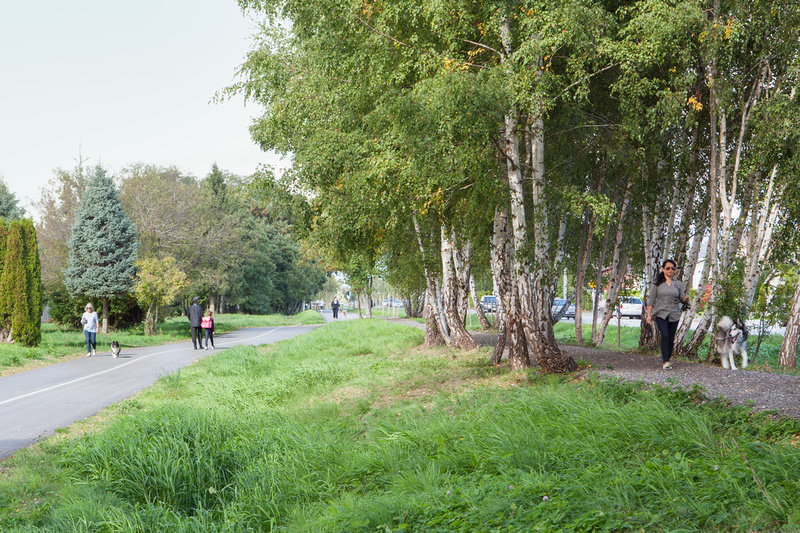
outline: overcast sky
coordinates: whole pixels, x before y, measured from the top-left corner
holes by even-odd
[[[73,169],[80,153],[90,166],[100,162],[113,173],[135,162],[177,166],[198,177],[205,177],[214,161],[223,169],[243,176],[253,173],[259,164],[282,165],[275,156],[261,152],[249,137],[248,124],[262,110],[252,103],[245,106],[242,97],[219,105],[210,103],[216,92],[234,81],[235,71],[249,48],[255,24],[243,16],[235,0],[139,0],[135,2],[114,0],[56,0],[22,1],[0,0],[0,175],[31,216],[36,214],[29,206],[52,177],[54,168]]]

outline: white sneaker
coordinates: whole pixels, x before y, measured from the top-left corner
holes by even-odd
[[[90,351],[88,354],[87,352],[87,357],[92,357],[90,356],[92,355]]]
[[[92,349],[92,355],[96,355],[96,350],[94,349]]]

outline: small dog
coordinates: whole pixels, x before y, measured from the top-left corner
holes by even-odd
[[[734,355],[742,354],[742,370],[748,366],[748,357],[746,347],[749,331],[743,322],[740,319],[734,320],[727,316],[723,316],[718,325],[719,330],[717,334],[717,348],[721,355],[722,364],[723,368],[728,369],[737,370],[734,361]]]
[[[344,309],[342,309],[341,311],[343,319],[347,319],[347,311]]]
[[[121,349],[119,342],[115,340],[111,342],[111,352],[113,357],[115,358],[119,357],[119,356]]]

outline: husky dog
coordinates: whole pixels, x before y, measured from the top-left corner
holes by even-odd
[[[738,354],[742,355],[742,370],[748,366],[748,357],[746,347],[749,331],[743,322],[738,319],[734,320],[727,316],[723,316],[718,324],[717,343],[717,348],[721,355],[722,364],[723,368],[728,369],[737,370],[734,361],[734,356]]]
[[[119,356],[121,349],[119,342],[115,340],[111,342],[111,352],[113,357],[115,358],[119,357]]]

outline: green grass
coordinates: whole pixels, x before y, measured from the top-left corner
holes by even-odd
[[[449,349],[419,350],[423,332],[377,319],[334,323],[297,338],[267,347],[239,347],[217,353],[176,374],[161,379],[153,388],[6,461],[0,486],[0,530],[6,532],[141,531],[289,531],[293,532],[486,531],[762,531],[800,528],[800,470],[800,425],[706,400],[698,390],[683,392],[603,380],[541,377],[533,371],[512,373],[488,364],[485,350],[466,354]]]
[[[0,343],[0,372],[4,375],[31,368],[59,362],[69,358],[85,354],[85,338],[82,330],[69,328],[63,329],[51,323],[42,323],[42,341],[38,347],[30,348],[12,344]],[[108,351],[111,340],[117,340],[124,347],[151,346],[185,341],[190,338],[188,319],[184,317],[169,318],[158,327],[159,334],[154,336],[146,336],[141,326],[129,329],[100,334],[97,338],[97,348],[101,351]],[[246,327],[314,324],[326,322],[317,311],[306,311],[297,315],[291,316],[277,315],[261,316],[226,314],[215,315],[215,332],[222,333]]]

